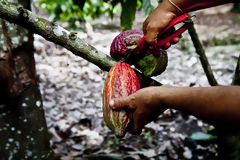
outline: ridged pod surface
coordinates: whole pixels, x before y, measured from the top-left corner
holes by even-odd
[[[161,51],[161,54],[157,57],[156,58],[153,54],[147,55],[146,55],[138,61],[135,65],[135,67],[139,69],[144,75],[148,77],[151,76],[157,76],[164,72],[167,66],[168,62],[168,57],[166,52],[165,51]]]
[[[160,50],[162,49],[152,50],[148,50],[146,47],[146,50],[140,50],[141,53],[135,53],[136,51],[137,44],[139,41],[143,36],[143,32],[140,30],[129,30],[121,32],[119,35],[116,36],[112,42],[110,49],[110,56],[116,60],[121,60],[135,65],[135,67],[141,71],[144,75],[149,77],[154,76],[160,75],[163,71],[164,72],[167,66],[168,62],[168,57],[166,51]],[[154,52],[159,52],[159,56],[153,56]]]
[[[110,49],[110,53],[111,57],[115,59],[116,60],[121,60],[127,57],[136,47],[138,42],[143,36],[143,32],[140,30],[127,30],[122,32],[118,35],[116,36],[112,42]]]
[[[129,64],[122,62],[118,62],[111,68],[106,78],[103,93],[103,112],[104,120],[109,128],[114,132],[117,137],[123,137],[125,134],[132,117],[131,112],[129,112],[125,110],[112,110],[109,104],[110,100],[114,98],[126,97],[134,93],[139,89],[140,89],[140,84],[137,76],[134,71],[130,66]]]

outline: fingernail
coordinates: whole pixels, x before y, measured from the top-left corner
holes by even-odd
[[[110,100],[109,105],[112,106],[114,105],[114,101],[112,100]]]

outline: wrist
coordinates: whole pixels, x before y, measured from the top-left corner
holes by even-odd
[[[175,87],[167,85],[162,85],[164,86],[156,87],[156,89],[155,94],[154,94],[157,100],[158,105],[159,104],[161,104],[162,107],[163,105],[166,109],[168,108],[172,108],[173,97],[175,97],[175,89],[176,91],[177,87]]]
[[[194,94],[191,87],[175,87],[166,85],[162,85],[164,86],[158,87],[158,102],[162,104],[164,107],[169,108],[175,109],[177,110],[181,109],[181,110],[183,109],[178,107],[180,107],[189,101],[188,97]]]
[[[183,14],[183,11],[174,0],[171,0],[171,2],[168,0],[163,0],[162,5],[166,11],[171,13],[175,15],[175,16],[179,16],[179,15]]]

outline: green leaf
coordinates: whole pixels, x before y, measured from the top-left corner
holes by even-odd
[[[207,131],[210,132],[214,131],[215,129],[215,127],[214,126],[210,126]]]
[[[127,30],[131,29],[133,22],[135,18],[136,11],[137,5],[137,0],[126,0],[126,1],[121,3],[122,7],[121,17],[120,18],[122,30]]]
[[[158,0],[143,0],[143,4],[141,5],[143,5],[143,9],[146,16],[150,15],[150,14],[158,5]]]
[[[197,140],[204,140],[202,141],[207,140],[217,139],[217,136],[214,136],[210,134],[208,134],[201,132],[196,132],[192,134],[191,137],[192,139]]]

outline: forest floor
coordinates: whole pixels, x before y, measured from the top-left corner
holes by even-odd
[[[132,160],[155,159],[159,160],[178,159],[192,159],[196,160],[205,159],[216,159],[217,153],[216,151],[217,147],[215,138],[200,133],[207,133],[211,126],[193,116],[176,111],[167,111],[154,122],[147,125],[144,129],[142,134],[138,136],[134,136],[127,134],[124,139],[117,139],[113,134],[106,126],[103,120],[102,109],[102,92],[105,78],[107,73],[102,71],[96,66],[81,58],[75,56],[67,50],[46,40],[36,34],[34,44],[36,51],[35,55],[37,72],[39,76],[39,83],[42,95],[48,130],[51,137],[51,145],[55,154],[59,156],[64,160],[73,159],[95,159],[99,160],[114,159],[127,159]],[[240,51],[240,22],[240,16],[232,13],[226,12],[229,8],[228,4],[227,6],[210,9],[194,13],[196,16],[194,19],[196,29],[203,44],[216,78],[221,85],[230,85]],[[187,33],[184,33],[181,42],[167,50],[169,59],[168,66],[164,73],[154,78],[164,84],[179,86],[189,86],[196,87],[209,85],[200,63],[198,57]],[[112,41],[115,36],[120,33],[119,20],[119,16],[112,19],[102,17],[93,21],[86,23],[83,31],[78,31],[78,36],[93,46],[109,55],[109,48]],[[133,27],[135,29],[141,29],[145,17],[142,12],[138,12]],[[192,134],[197,132],[196,136],[191,138]],[[197,141],[195,138],[203,139]]]

